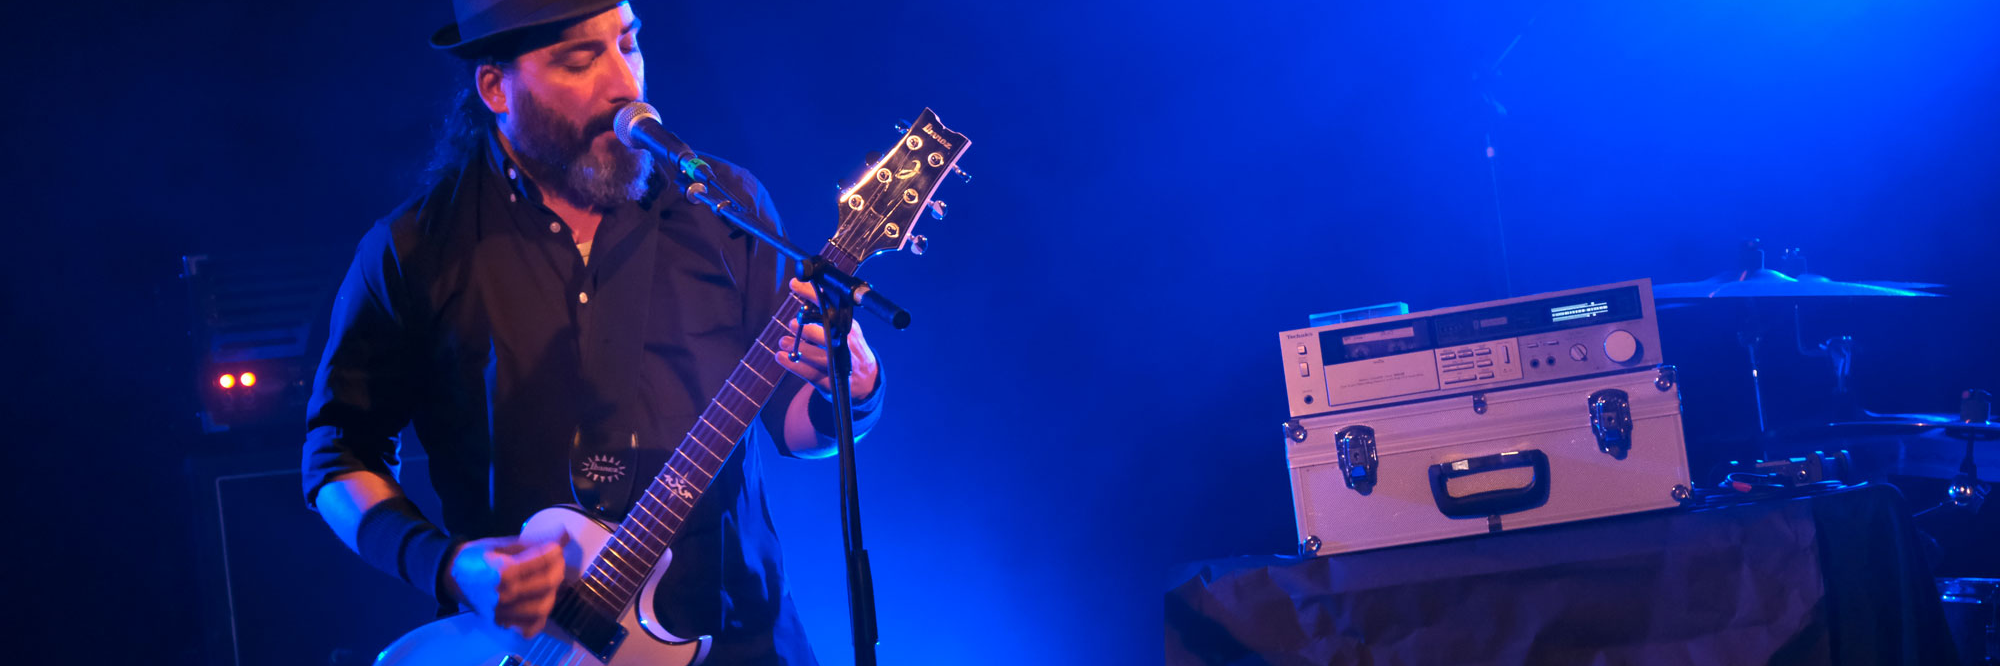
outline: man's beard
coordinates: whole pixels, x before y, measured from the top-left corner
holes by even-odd
[[[595,139],[611,131],[616,109],[610,111],[582,126],[577,126],[543,104],[524,88],[511,104],[516,134],[510,137],[515,154],[528,174],[542,187],[552,188],[557,196],[574,205],[592,208],[609,208],[643,197],[653,168],[652,155],[632,149],[614,141],[609,152],[601,153],[591,150]]]

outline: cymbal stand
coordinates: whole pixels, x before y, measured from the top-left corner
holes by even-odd
[[[1990,490],[1978,477],[1975,460],[1975,443],[1982,438],[1979,430],[1970,428],[1954,429],[1946,427],[1947,433],[1965,442],[1965,455],[1959,471],[1945,491],[1951,504],[1967,510],[1978,511]],[[1962,395],[1960,420],[1968,424],[1989,422],[1991,414],[1991,394],[1981,390],[1967,390]]]

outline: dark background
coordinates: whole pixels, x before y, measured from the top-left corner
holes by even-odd
[[[1316,312],[1401,300],[1421,309],[1626,279],[1697,280],[1728,269],[1743,238],[1808,249],[1814,271],[1838,278],[1949,283],[1953,298],[1812,312],[1818,336],[1849,331],[1863,341],[1861,397],[1876,411],[1952,411],[1959,389],[2000,385],[2000,345],[1993,345],[2000,182],[2000,5],[1976,0],[1884,1],[1490,2],[678,3],[641,1],[651,97],[687,141],[753,169],[771,189],[796,239],[830,234],[834,185],[894,139],[890,123],[928,106],[975,143],[962,164],[976,180],[943,188],[952,216],[924,224],[932,254],[879,258],[865,273],[918,315],[912,330],[868,329],[898,388],[861,461],[886,663],[1158,662],[1160,598],[1175,562],[1288,549],[1294,537],[1279,421],[1285,417],[1272,337]],[[450,16],[445,1],[113,3],[9,9],[4,130],[12,225],[4,306],[15,523],[9,596],[37,648],[101,663],[232,663],[214,648],[203,470],[216,461],[290,461],[299,432],[199,436],[178,256],[302,249],[343,258],[369,223],[408,196],[461,67],[424,43]],[[823,662],[849,663],[832,463],[782,463],[770,480],[795,592]],[[263,539],[256,564],[307,580],[387,581],[342,559],[323,529],[281,532],[278,521],[312,525],[298,497],[273,490],[264,520],[232,523],[232,536]],[[302,603],[287,611],[338,634],[362,619]],[[396,613],[422,615],[407,595],[381,600]]]

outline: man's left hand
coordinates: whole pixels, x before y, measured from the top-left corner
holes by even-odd
[[[799,361],[792,361],[789,356],[795,342],[793,337],[802,335],[795,320],[787,324],[791,334],[783,338],[775,356],[778,363],[789,371],[811,383],[823,394],[830,395],[832,390],[832,380],[829,367],[830,361],[825,328],[819,324],[806,324],[802,336],[803,344],[798,344]],[[854,321],[846,340],[852,363],[850,392],[853,400],[858,403],[871,396],[878,382],[879,368],[876,356],[866,341],[859,322]],[[818,306],[817,294],[811,284],[794,279],[789,282],[792,290],[802,301]]]

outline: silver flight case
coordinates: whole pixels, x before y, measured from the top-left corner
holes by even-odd
[[[1303,553],[1327,555],[1673,507],[1688,498],[1690,487],[1678,393],[1671,365],[1544,384],[1301,418],[1285,424],[1298,532]]]

